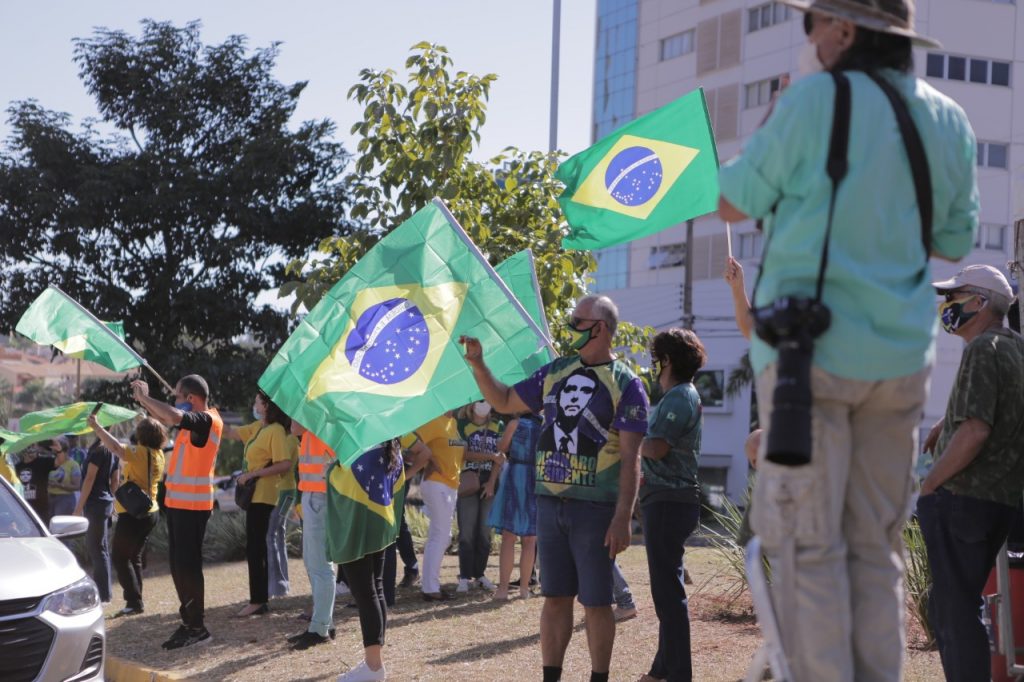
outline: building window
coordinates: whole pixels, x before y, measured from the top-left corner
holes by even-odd
[[[927,54],[926,65],[926,73],[927,77],[1003,86],[1009,86],[1010,80],[1010,66],[1009,62],[976,58],[970,58],[933,52]]]
[[[670,268],[683,266],[685,263],[685,243],[681,243],[652,247],[651,246],[648,264],[649,269],[653,270]]]
[[[774,2],[769,2],[755,7],[748,10],[748,33],[753,32],[787,21],[790,16],[790,12],[787,6]]]
[[[690,53],[694,52],[694,30],[691,29],[661,40],[661,61],[669,60]]]
[[[594,275],[594,282],[591,288],[592,292],[597,292],[618,289],[625,289],[628,285],[629,251],[628,245],[624,244],[595,251],[593,253],[597,262],[597,269]]]
[[[979,226],[975,247],[980,249],[992,251],[1004,252],[1007,228],[1006,225],[990,223],[981,223]]]
[[[763,237],[760,231],[739,234],[736,243],[736,251],[735,256],[741,260],[755,259],[760,258],[762,250]]]
[[[1008,169],[1008,145],[1003,143],[987,142],[978,142],[977,165],[983,167]]]
[[[745,85],[745,98],[744,109],[751,109],[767,105],[771,100],[772,97],[780,88],[782,76],[777,76],[772,78],[763,80]]]

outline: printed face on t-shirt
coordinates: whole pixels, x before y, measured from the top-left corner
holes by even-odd
[[[575,375],[568,378],[560,391],[558,399],[560,417],[567,417],[576,420],[592,399],[596,388],[596,381],[582,375]]]

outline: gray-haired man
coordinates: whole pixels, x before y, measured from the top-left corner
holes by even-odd
[[[1014,295],[1002,273],[988,265],[967,266],[952,279],[933,284],[945,300],[940,306],[942,328],[967,342],[943,420],[934,426],[924,446],[938,457],[922,486],[918,512],[934,583],[929,600],[929,619],[934,630],[947,680],[990,679],[989,641],[981,618],[981,593],[1009,527],[1024,488],[1024,339],[1002,325]]]

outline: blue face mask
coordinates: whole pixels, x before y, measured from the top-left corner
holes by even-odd
[[[253,407],[252,410],[252,415],[255,420],[260,421],[264,418],[262,414],[256,409],[258,408]]]
[[[175,408],[183,412],[191,412],[193,408],[192,402],[188,401],[183,401],[175,404]]]

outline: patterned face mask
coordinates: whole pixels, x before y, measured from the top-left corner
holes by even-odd
[[[965,304],[979,297],[977,295],[973,295],[960,301],[946,301],[940,304],[939,309],[940,322],[943,330],[950,334],[954,333],[973,318],[980,310],[969,312],[964,311]]]

